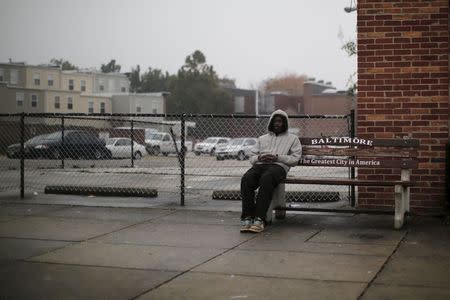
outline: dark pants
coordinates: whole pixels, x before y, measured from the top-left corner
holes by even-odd
[[[273,192],[280,182],[286,178],[286,171],[281,166],[274,164],[256,164],[244,174],[241,180],[242,213],[241,218],[250,217],[258,217],[265,221],[266,214],[271,202]],[[259,187],[257,198],[255,203],[255,191]]]

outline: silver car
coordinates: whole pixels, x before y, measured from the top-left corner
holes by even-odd
[[[217,160],[222,160],[230,158],[236,158],[239,160],[244,160],[248,158],[250,154],[250,150],[255,146],[257,142],[257,138],[235,138],[229,142],[226,146],[221,147],[217,147],[216,152],[216,156]]]
[[[109,138],[106,144],[106,148],[110,150],[113,158],[131,158],[132,144],[133,142],[133,159],[141,159],[147,152],[144,146],[128,138]]]
[[[232,139],[225,137],[209,137],[203,141],[199,143],[195,144],[194,151],[195,155],[205,154],[209,154],[213,156],[214,155],[217,148],[223,145],[226,145]]]

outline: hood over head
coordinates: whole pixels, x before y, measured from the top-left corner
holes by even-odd
[[[272,113],[269,119],[268,130],[268,131],[273,132],[273,120],[276,115],[281,116],[283,119],[283,125],[281,133],[284,133],[288,131],[289,126],[288,117],[287,113],[282,110],[278,109]]]

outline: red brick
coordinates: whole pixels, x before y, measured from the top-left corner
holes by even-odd
[[[409,0],[358,0],[358,33],[373,33],[374,44],[362,44],[358,49],[358,78],[367,80],[358,82],[358,102],[368,104],[358,111],[358,119],[366,126],[358,128],[358,135],[368,137],[389,137],[409,135],[420,140],[421,146],[419,153],[420,169],[414,170],[413,175],[418,184],[411,189],[411,210],[424,211],[431,208],[440,208],[444,202],[443,163],[434,163],[432,159],[444,156],[443,147],[449,136],[449,29],[449,1]],[[360,189],[359,202],[362,207],[393,207],[393,193],[384,193],[393,189]],[[359,176],[381,176],[386,180],[395,179],[395,174],[388,174],[387,170],[382,169],[376,173],[359,168]],[[362,63],[375,62],[374,68],[361,67]],[[371,79],[385,80],[383,84],[376,82]],[[374,15],[368,15],[369,9]],[[362,21],[366,27],[361,27]]]

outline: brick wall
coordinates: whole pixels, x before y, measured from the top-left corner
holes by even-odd
[[[420,159],[419,169],[414,172],[412,178],[418,183],[411,191],[411,207],[414,212],[442,209],[445,201],[444,189],[445,169],[445,145],[449,137],[449,51],[448,42],[449,38],[448,15],[449,1],[412,0],[394,1],[368,0],[358,0],[358,101],[357,105],[358,115],[358,136],[368,138],[388,138],[409,136],[420,139],[421,146],[419,151]],[[376,188],[360,188],[358,201],[361,207],[382,208],[393,205],[393,196],[392,189]],[[388,170],[371,171],[360,169],[358,175],[362,178],[384,179],[399,178],[398,174],[390,174]]]
[[[300,96],[295,96],[283,95],[279,94],[281,95],[274,95],[274,109],[281,109],[285,111],[286,113],[291,114],[300,114],[301,112],[299,111],[300,105],[299,105],[302,101],[302,97]]]

